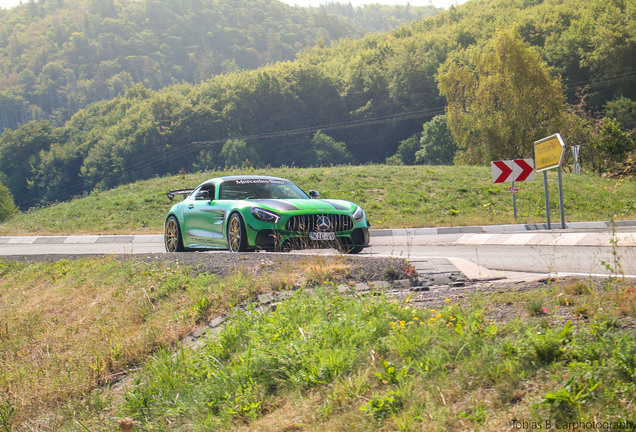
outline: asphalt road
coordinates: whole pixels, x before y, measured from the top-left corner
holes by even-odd
[[[449,235],[442,238],[431,239],[419,237],[406,237],[376,238],[369,252],[384,255],[425,258],[440,257],[461,259],[487,269],[512,272],[527,272],[554,275],[574,274],[581,276],[603,276],[615,273],[629,275],[636,275],[636,233],[625,233],[615,248],[611,241],[613,237],[609,234],[591,233],[577,233],[503,234],[493,238],[488,235]]]
[[[362,255],[389,256],[405,258],[413,261],[443,258],[450,260],[457,268],[469,277],[474,278],[492,275],[492,271],[517,272],[531,273],[543,276],[573,274],[585,277],[616,274],[636,277],[636,241],[636,226],[620,227],[614,234],[610,229],[535,230],[530,232],[499,232],[489,227],[490,232],[476,232],[441,234],[420,233],[416,230],[379,230],[372,232],[371,245]],[[59,254],[108,254],[129,255],[141,253],[164,253],[162,235],[141,235],[137,236],[78,236],[0,237],[0,256]],[[334,250],[301,252],[305,253],[330,254]]]

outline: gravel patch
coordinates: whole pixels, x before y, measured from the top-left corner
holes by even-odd
[[[396,258],[371,257],[344,255],[339,256],[321,255],[308,255],[277,253],[238,253],[216,252],[185,252],[170,254],[163,253],[151,254],[117,255],[116,259],[129,260],[137,260],[152,263],[173,263],[183,266],[191,267],[194,274],[209,273],[225,276],[231,275],[239,271],[246,271],[258,274],[292,269],[296,266],[305,266],[309,263],[313,262],[327,268],[331,265],[345,264],[349,267],[346,272],[338,275],[337,281],[342,282],[353,280],[363,282],[381,280],[392,280],[409,278],[404,268],[405,260]],[[65,259],[78,259],[90,257],[99,257],[108,255],[74,255],[51,254],[47,255],[26,255],[8,256],[2,258],[23,262],[53,262]]]

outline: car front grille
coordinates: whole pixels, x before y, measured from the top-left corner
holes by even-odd
[[[351,217],[347,215],[331,214],[312,214],[310,215],[301,215],[293,216],[287,221],[286,228],[288,231],[303,232],[332,231],[345,231],[353,229],[353,221]],[[324,216],[329,220],[330,226],[328,229],[320,229],[319,225],[319,218]]]

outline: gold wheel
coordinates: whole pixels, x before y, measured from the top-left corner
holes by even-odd
[[[237,214],[233,214],[230,218],[228,225],[228,231],[227,235],[228,241],[228,247],[231,252],[237,252],[245,250],[243,238],[243,228],[241,218]]]
[[[172,216],[166,221],[164,238],[165,246],[167,252],[178,252],[182,250],[179,228],[177,220]]]

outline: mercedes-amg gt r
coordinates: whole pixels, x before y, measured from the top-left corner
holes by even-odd
[[[186,189],[168,192],[168,197],[172,199],[177,195],[185,195],[184,199],[172,206],[166,218],[164,236],[166,251],[171,252],[205,249],[227,249],[232,252],[263,250],[272,251],[286,251],[294,249],[333,247],[346,253],[358,253],[369,244],[369,226],[365,212],[356,204],[342,200],[320,199],[319,194],[313,190],[308,194],[291,181],[280,178],[264,176],[230,176],[210,179],[194,189]]]

